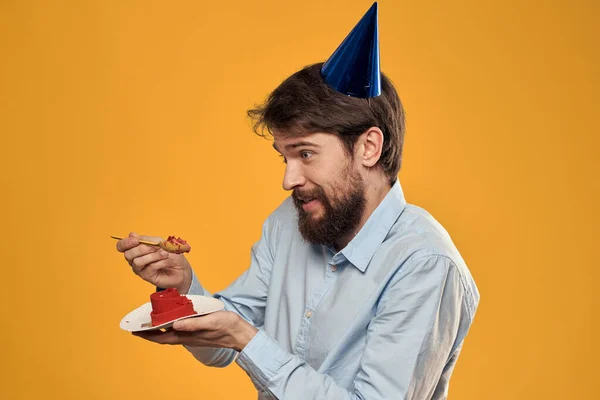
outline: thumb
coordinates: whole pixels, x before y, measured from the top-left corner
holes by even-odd
[[[155,242],[160,242],[164,240],[162,237],[156,236],[145,235],[141,235],[140,238],[141,240]]]

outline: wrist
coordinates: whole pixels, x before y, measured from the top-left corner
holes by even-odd
[[[241,352],[248,344],[254,337],[258,333],[258,329],[246,321],[238,315],[236,331],[236,345],[234,346],[234,350]]]
[[[180,294],[184,295],[188,293],[191,287],[192,281],[192,276],[191,267],[189,267],[184,271],[184,275],[182,283],[177,289]]]

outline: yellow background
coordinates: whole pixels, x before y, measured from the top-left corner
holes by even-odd
[[[307,64],[326,59],[368,8],[369,1],[46,1],[0,0],[0,98],[2,242],[0,399],[153,399],[190,398],[225,399],[255,398],[254,387],[236,364],[223,370],[204,367],[181,349],[150,344],[119,330],[118,323],[128,311],[147,301],[152,288],[133,275],[109,236],[138,232],[160,235],[178,234],[193,244],[189,258],[208,290],[221,290],[248,266],[250,245],[259,238],[261,221],[288,195],[280,187],[284,167],[268,142],[252,134],[245,112],[290,74]],[[467,262],[482,293],[482,301],[450,385],[450,399],[588,399],[600,397],[596,343],[597,279],[598,178],[599,5],[592,1],[384,1],[380,2],[381,67],[395,83],[409,115],[404,162],[400,175],[408,201],[424,207],[447,227]]]

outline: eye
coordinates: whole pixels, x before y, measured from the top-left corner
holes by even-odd
[[[301,158],[306,160],[310,158],[312,155],[312,153],[308,151],[301,151],[300,154]]]

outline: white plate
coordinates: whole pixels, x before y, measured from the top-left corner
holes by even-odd
[[[185,295],[193,302],[193,307],[197,314],[183,317],[166,322],[160,325],[143,327],[141,326],[152,322],[150,314],[152,310],[151,302],[149,302],[128,313],[120,322],[120,328],[126,331],[133,332],[148,331],[168,328],[172,326],[173,322],[184,319],[196,317],[219,311],[224,308],[224,303],[221,301],[212,297],[197,295]]]

